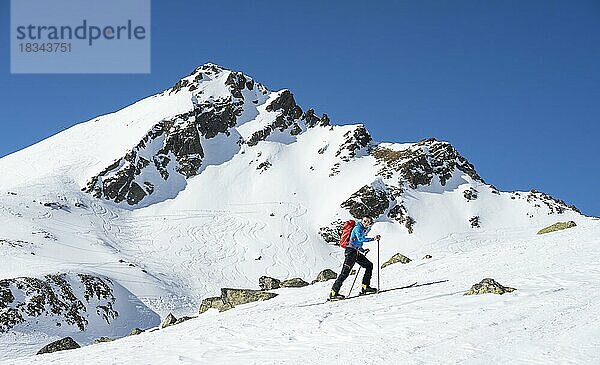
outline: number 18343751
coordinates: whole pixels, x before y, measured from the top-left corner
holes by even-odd
[[[58,52],[62,53],[71,52],[71,43],[46,42],[42,43],[32,42],[34,43],[19,43],[19,48],[20,52],[25,53],[33,53],[42,52],[53,53]]]

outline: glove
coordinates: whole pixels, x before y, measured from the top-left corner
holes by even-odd
[[[379,241],[381,238],[381,236],[380,235],[376,235],[375,240]]]

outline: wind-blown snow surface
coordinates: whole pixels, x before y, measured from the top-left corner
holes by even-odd
[[[234,308],[226,313],[207,312],[196,319],[166,329],[68,352],[21,359],[16,362],[98,363],[255,362],[297,361],[330,362],[562,362],[594,363],[600,358],[594,320],[600,313],[597,297],[600,223],[539,193],[504,193],[485,183],[448,144],[436,141],[398,144],[373,142],[361,125],[328,126],[328,117],[312,117],[298,109],[288,91],[270,91],[246,76],[210,64],[201,67],[168,90],[119,111],[93,119],[0,160],[0,279],[41,276],[57,273],[87,273],[108,278],[125,290],[118,300],[125,323],[147,313],[194,315],[202,298],[217,295],[221,287],[258,288],[258,277],[267,275],[282,279],[301,277],[310,282],[322,268],[340,269],[343,251],[323,240],[319,230],[364,209],[363,205],[340,206],[365,188],[383,200],[366,207],[378,217],[371,234],[382,234],[381,255],[382,261],[399,252],[414,259],[409,265],[393,265],[381,271],[383,289],[414,282],[443,282],[341,303],[304,307],[298,305],[322,301],[332,282],[296,289],[281,289],[277,298]],[[33,331],[0,333],[0,360],[30,355],[50,341],[72,334],[83,346],[100,336],[122,337],[124,331],[94,326],[83,333],[31,324]],[[502,296],[463,297],[461,293],[486,276],[519,290]],[[553,222],[574,220],[578,227],[540,237],[534,233]],[[112,193],[135,192],[134,183],[144,188],[144,194],[132,194],[138,203],[119,202]],[[211,112],[224,105],[236,109],[235,119]],[[115,188],[106,182],[119,172],[123,173]],[[201,119],[207,110],[223,119]],[[162,162],[167,166],[168,178],[160,177]],[[357,345],[348,346],[350,336],[356,336]],[[476,191],[476,198],[467,198],[466,191]],[[478,216],[480,229],[469,222]],[[420,260],[426,254],[434,255],[432,260]],[[152,316],[145,326],[157,325]]]

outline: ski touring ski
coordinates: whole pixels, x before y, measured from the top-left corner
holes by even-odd
[[[362,295],[360,294],[351,296],[344,299],[337,299],[333,300],[327,299],[327,300],[323,302],[300,305],[297,307],[306,307],[326,304],[328,303],[339,302],[354,299],[361,297],[365,297],[367,296],[379,294],[385,292],[396,290],[406,289],[411,288],[415,286],[417,286],[417,281],[413,283],[405,286],[400,287],[381,290],[371,294],[366,294]]]

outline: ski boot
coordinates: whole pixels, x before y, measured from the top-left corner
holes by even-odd
[[[329,296],[328,301],[336,301],[345,299],[345,296],[335,292],[336,291],[332,290]]]
[[[370,285],[364,285],[363,283],[362,288],[360,294],[361,295],[365,295],[374,294],[378,292],[379,291],[375,288],[368,286]]]

